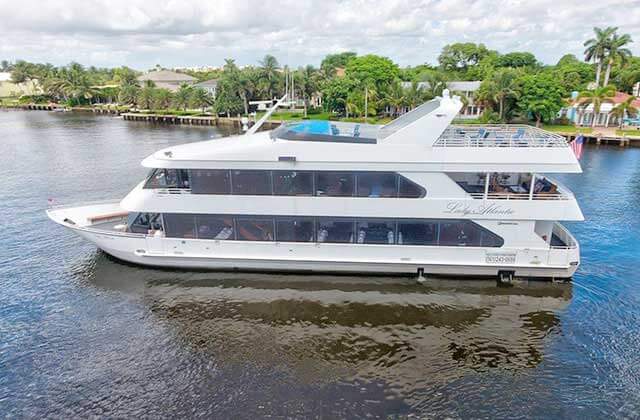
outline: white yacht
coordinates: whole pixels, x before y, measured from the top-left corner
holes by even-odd
[[[384,126],[326,121],[304,121],[285,124],[272,131],[256,131],[269,114],[243,135],[166,148],[146,158],[142,163],[151,173],[120,201],[49,208],[47,216],[117,258],[134,263],[152,266],[217,269],[376,273],[402,273],[475,276],[570,278],[579,265],[579,244],[558,221],[580,221],[584,219],[574,195],[547,173],[581,173],[581,166],[563,137],[528,126],[451,126],[463,103],[445,91],[441,98],[435,98]]]

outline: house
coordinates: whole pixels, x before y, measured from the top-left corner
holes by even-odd
[[[204,90],[215,98],[216,96],[218,80],[216,79],[213,79],[205,81],[192,85],[195,87],[204,89]]]
[[[137,80],[142,83],[146,81],[152,81],[159,88],[164,88],[173,92],[177,91],[182,84],[192,85],[196,83],[197,79],[186,74],[165,70],[157,70],[155,71],[150,71],[138,77]]]
[[[623,92],[616,92],[614,96],[606,100],[601,104],[599,113],[595,116],[596,120],[594,125],[593,123],[594,113],[593,104],[584,101],[578,100],[578,92],[574,91],[572,93],[569,105],[560,110],[558,117],[567,119],[576,125],[581,126],[594,126],[606,127],[618,125],[620,124],[619,118],[612,113],[613,109],[619,104],[626,101],[633,96]],[[636,98],[632,103],[635,108],[640,108],[640,99]]]
[[[477,93],[481,85],[481,81],[451,81],[446,83],[447,88],[455,95],[464,96],[467,100],[467,104],[459,113],[458,118],[463,119],[472,119],[479,118],[485,110],[485,105],[477,101]],[[429,82],[418,82],[418,89],[425,89],[429,87]],[[411,82],[402,82],[401,84],[404,89],[410,88],[412,84]],[[408,109],[404,111],[405,113]]]
[[[22,83],[15,83],[11,81],[11,72],[0,72],[0,97],[13,97],[28,96],[42,94],[42,90],[40,86],[39,81],[35,79],[26,81]]]

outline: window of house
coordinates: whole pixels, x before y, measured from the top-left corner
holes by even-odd
[[[380,220],[366,220],[364,221],[358,221],[356,231],[356,243],[363,244],[395,244],[395,229],[396,225],[395,222]]]
[[[237,231],[236,236],[238,240],[255,241],[274,241],[275,236],[274,233],[274,220],[270,217],[238,217],[236,220],[236,225]]]
[[[406,220],[406,221],[398,221],[398,236],[397,243],[401,245],[437,245],[438,237],[438,225],[437,221]]]
[[[232,170],[232,186],[233,194],[242,195],[272,195],[272,184],[271,171],[255,170]]]
[[[229,194],[231,190],[230,170],[199,169],[190,170],[191,188],[192,193],[197,194]]]
[[[304,171],[273,171],[274,195],[297,196],[313,196],[313,173]]]
[[[398,197],[397,191],[398,189],[397,180],[397,176],[395,173],[381,172],[365,172],[357,174],[357,197]]]
[[[233,218],[231,216],[227,216],[203,214],[198,214],[196,217],[197,239],[204,239],[229,240],[234,240]]]
[[[276,218],[276,240],[283,242],[314,242],[314,218]]]
[[[195,215],[191,214],[168,213],[164,215],[165,232],[167,237],[182,238],[189,238],[193,239],[197,238],[196,232]]]
[[[353,243],[355,238],[354,233],[354,223],[352,220],[334,219],[319,218],[318,221],[317,242],[348,243]]]
[[[353,196],[354,194],[355,177],[353,173],[345,172],[331,172],[328,171],[324,172],[315,172],[315,180],[316,196]]]

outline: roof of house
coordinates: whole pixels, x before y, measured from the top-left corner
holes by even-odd
[[[204,87],[202,88],[209,87],[216,87],[218,83],[218,80],[216,79],[211,79],[198,83],[197,83],[193,86],[200,87]]]
[[[624,92],[617,91],[613,97],[604,100],[601,106],[601,112],[609,112],[612,108],[625,101],[632,96]],[[632,101],[632,105],[637,108],[640,108],[640,98],[637,98]],[[572,101],[573,106],[578,106],[582,102],[587,102],[577,98]],[[588,109],[592,109],[592,104],[589,104],[585,107]]]
[[[167,70],[160,70],[158,71],[151,71],[144,74],[138,77],[138,81],[143,81],[150,80],[154,82],[192,82],[198,80],[193,77],[186,74],[180,73],[175,72]]]

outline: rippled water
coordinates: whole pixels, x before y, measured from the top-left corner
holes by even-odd
[[[8,417],[164,417],[253,418],[266,415],[294,417],[336,417],[406,415],[461,418],[580,417],[638,417],[640,409],[640,266],[640,149],[587,148],[582,162],[585,174],[560,177],[578,196],[588,222],[569,226],[581,242],[583,263],[572,284],[524,283],[503,289],[488,281],[435,281],[419,287],[411,279],[192,272],[145,269],[115,261],[45,218],[48,197],[60,203],[122,197],[147,173],[138,163],[151,152],[168,145],[202,140],[221,135],[210,128],[153,126],[89,115],[36,112],[0,112],[0,177],[3,181],[0,217],[0,413]]]

